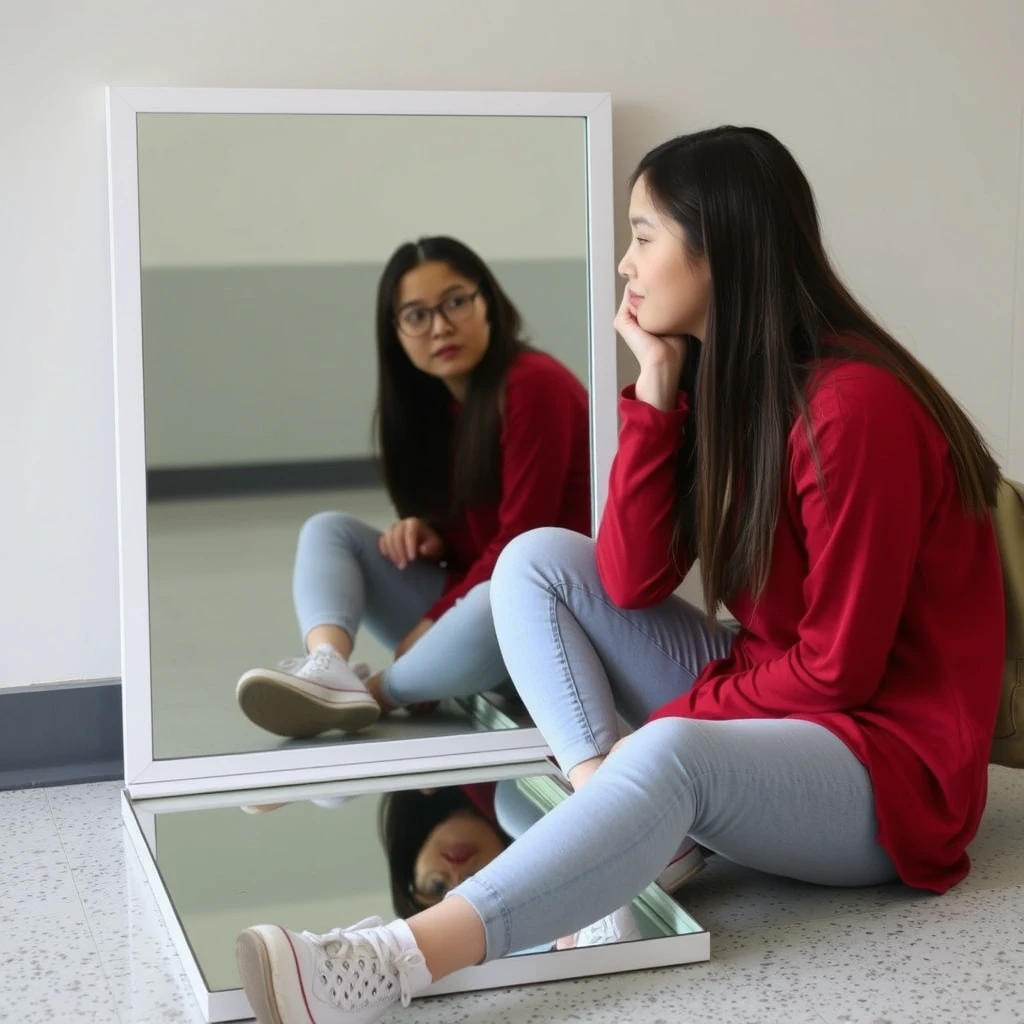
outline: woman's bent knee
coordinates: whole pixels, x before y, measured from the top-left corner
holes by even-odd
[[[492,578],[491,597],[526,580],[533,580],[543,584],[551,581],[559,570],[569,566],[582,557],[593,561],[593,541],[584,535],[559,527],[542,527],[521,534],[508,543],[498,558]]]
[[[346,512],[329,510],[316,513],[308,518],[303,524],[300,531],[300,540],[307,541],[312,538],[320,539],[325,538],[336,540],[343,538],[354,538],[361,532],[369,531],[369,527],[356,517]]]

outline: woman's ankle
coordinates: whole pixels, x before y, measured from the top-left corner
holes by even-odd
[[[480,916],[470,902],[458,895],[452,895],[430,908],[408,919],[407,923],[415,938],[417,946],[424,957],[428,971],[435,982],[457,970],[482,963],[486,955],[486,933]]]
[[[374,674],[367,679],[365,684],[369,692],[380,707],[383,715],[393,711],[397,707],[383,694],[382,673],[379,672]]]
[[[567,772],[567,777],[574,791],[578,791],[594,774],[605,760],[607,755],[599,755],[578,764]]]

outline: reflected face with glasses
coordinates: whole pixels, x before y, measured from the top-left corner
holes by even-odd
[[[459,400],[464,399],[470,375],[487,352],[491,334],[486,301],[478,283],[459,273],[445,262],[434,260],[420,264],[404,274],[396,286],[394,298],[394,323],[398,339],[410,362],[420,371],[442,380]]]
[[[448,892],[496,858],[507,846],[511,840],[498,825],[493,812],[487,809],[488,800],[493,804],[493,785],[490,798],[482,795],[489,787],[454,787],[425,790],[409,790],[386,794],[380,805],[380,834],[388,865],[393,906],[399,916],[408,917],[441,901]]]
[[[490,862],[502,852],[507,842],[493,825],[486,821],[477,813],[468,809],[459,809],[452,813],[429,833],[415,860],[412,893],[418,905],[427,906],[440,902],[448,892]]]

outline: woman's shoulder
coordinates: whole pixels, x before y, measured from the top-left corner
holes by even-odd
[[[822,362],[811,376],[807,405],[813,423],[840,417],[857,419],[859,414],[880,417],[884,420],[897,420],[923,412],[923,408],[908,386],[890,369],[859,359],[830,359]]]
[[[861,448],[865,446],[883,453],[891,448],[893,438],[898,436],[909,442],[920,457],[943,458],[949,449],[939,425],[907,383],[891,369],[860,359],[824,361],[812,376],[807,401],[807,410],[813,436],[819,445],[827,438],[828,447]],[[789,437],[800,449],[806,448],[807,431],[798,418]]]

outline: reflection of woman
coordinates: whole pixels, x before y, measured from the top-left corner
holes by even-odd
[[[492,860],[541,816],[540,811],[522,795],[512,779],[496,783],[483,783],[428,790],[409,790],[386,794],[380,804],[380,833],[389,867],[393,905],[398,915],[406,917],[437,903],[450,891]]]
[[[496,629],[511,677],[577,791],[445,900],[408,920],[309,937],[262,925],[239,937],[239,962],[248,997],[266,1020],[306,1021],[303,998],[317,1006],[317,1024],[370,1020],[449,972],[565,932],[621,906],[654,877],[684,835],[743,865],[817,884],[856,886],[895,881],[941,893],[967,875],[967,849],[982,814],[1003,663],[1005,614],[997,549],[990,516],[999,472],[977,430],[938,382],[861,308],[836,276],[825,254],[810,186],[788,151],[768,133],[724,128],[672,140],[643,159],[629,206],[634,240],[619,268],[629,281],[616,326],[640,363],[639,376],[623,396],[620,443],[597,544],[561,531],[540,530],[509,546],[492,582]],[[726,601],[741,626],[734,640],[672,592],[697,556],[709,610]],[[377,983],[378,1001],[333,1002],[357,957]],[[607,758],[618,740],[613,701],[642,726]],[[695,381],[683,368],[702,342]],[[316,980],[329,960],[330,987]]]
[[[385,794],[380,805],[380,832],[389,868],[393,909],[405,919],[442,901],[447,894],[487,865],[542,817],[542,812],[522,791],[513,779],[428,790],[408,790]],[[611,926],[591,927],[559,942],[559,948],[600,944],[610,941],[627,941],[641,937],[629,911],[624,908]]]
[[[565,366],[522,341],[520,315],[485,263],[466,246],[451,238],[434,237],[403,245],[392,256],[380,279],[377,307],[379,381],[377,431],[386,488],[401,520],[383,534],[343,511],[314,515],[301,530],[294,574],[294,600],[308,655],[273,669],[248,671],[238,684],[239,705],[253,722],[281,736],[310,736],[329,729],[357,730],[374,723],[383,708],[473,694],[499,686],[507,678],[491,622],[487,583],[503,546],[523,531],[546,525],[590,533],[588,416],[586,390]],[[395,665],[364,683],[348,663],[356,633],[364,618],[372,633],[395,652]]]

